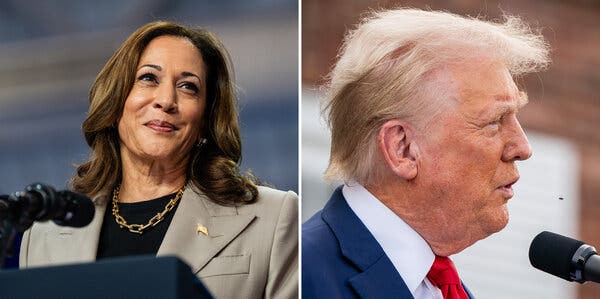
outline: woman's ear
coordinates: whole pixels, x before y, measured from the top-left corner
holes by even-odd
[[[417,158],[419,154],[419,150],[418,146],[412,138],[413,134],[412,129],[406,122],[399,120],[389,120],[382,125],[379,131],[378,138],[378,146],[387,167],[391,171],[399,177],[406,180],[410,180],[415,178],[418,172],[417,165]]]

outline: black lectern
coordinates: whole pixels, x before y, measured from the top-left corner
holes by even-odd
[[[68,299],[83,298],[92,299],[143,298],[180,299],[184,298],[211,299],[211,295],[191,271],[190,267],[176,257],[139,256],[104,260],[94,263],[34,268],[22,270],[14,270],[0,271],[0,298],[10,299],[53,298]]]

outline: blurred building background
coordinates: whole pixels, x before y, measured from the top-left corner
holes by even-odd
[[[265,182],[279,189],[298,191],[298,2],[294,0],[235,0],[213,1],[177,0],[81,1],[77,0],[33,1],[1,0],[0,5],[0,195],[20,190],[32,182],[44,182],[63,189],[74,170],[73,164],[83,162],[88,155],[88,149],[81,132],[81,124],[86,115],[88,104],[88,91],[96,76],[111,55],[130,33],[141,25],[154,20],[168,20],[209,29],[220,37],[231,54],[240,91],[240,107],[243,151],[242,170],[250,169]]]
[[[477,243],[454,257],[462,278],[478,298],[578,298],[585,299],[600,298],[600,284],[587,284],[580,286],[546,274],[531,267],[528,260],[528,247],[534,236],[545,229],[581,239],[600,248],[600,118],[600,1],[590,0],[529,0],[525,1],[513,0],[500,1],[488,0],[434,0],[426,1],[303,0],[302,5],[302,210],[304,221],[322,207],[338,183],[327,184],[321,179],[329,157],[329,132],[319,114],[319,89],[332,66],[345,31],[353,27],[362,15],[370,9],[404,6],[448,11],[464,15],[485,16],[489,19],[500,19],[503,12],[521,16],[534,27],[539,28],[551,45],[553,63],[548,71],[518,80],[529,93],[530,104],[520,112],[520,118],[532,145],[535,156],[520,165],[521,179],[516,186],[516,196],[510,201],[511,222],[505,230]]]

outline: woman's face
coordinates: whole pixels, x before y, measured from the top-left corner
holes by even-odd
[[[143,52],[138,65],[133,86],[126,99],[122,115],[118,122],[118,127],[121,150],[121,155],[125,158],[141,159],[154,164],[172,163],[171,167],[186,163],[190,149],[199,141],[206,103],[206,68],[199,51],[187,38],[171,36],[159,36],[151,41]]]

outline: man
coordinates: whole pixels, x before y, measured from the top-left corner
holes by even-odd
[[[339,60],[331,74],[325,108],[332,134],[331,156],[326,175],[327,179],[342,180],[346,183],[336,190],[324,208],[302,226],[302,293],[304,298],[473,298],[459,279],[453,264],[447,257],[504,228],[508,221],[507,201],[513,196],[512,186],[519,178],[515,162],[531,157],[531,148],[517,118],[517,113],[527,102],[527,95],[516,87],[513,77],[542,70],[549,64],[548,46],[540,35],[533,33],[517,18],[509,17],[502,23],[487,22],[446,13],[411,9],[400,9],[374,13],[346,36]]]

